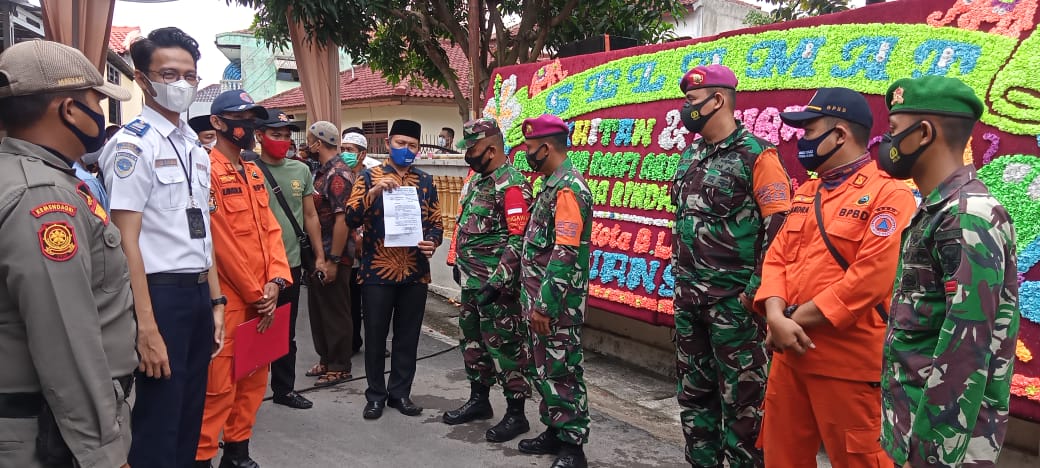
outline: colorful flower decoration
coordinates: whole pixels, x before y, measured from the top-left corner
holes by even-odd
[[[984,22],[995,24],[988,32],[1018,38],[1022,31],[1032,30],[1034,26],[1033,19],[1036,13],[1037,1],[1001,0],[994,2],[982,0],[957,0],[951,8],[945,12],[936,11],[928,16],[928,24],[936,27],[949,25],[956,20],[958,28],[979,31]]]
[[[1012,375],[1011,394],[1027,398],[1028,399],[1040,402],[1040,378],[1033,377],[1029,377],[1019,374]]]
[[[502,129],[509,129],[513,127],[514,122],[521,117],[522,111],[522,107],[515,94],[517,90],[517,79],[516,75],[512,75],[507,79],[503,80],[501,75],[496,75],[495,80],[494,93],[493,97],[489,99],[483,111],[483,116],[486,117],[494,118]]]
[[[1033,359],[1032,352],[1028,349],[1023,341],[1019,339],[1016,343],[1016,356],[1018,360],[1024,363],[1029,362]]]
[[[541,67],[532,77],[531,83],[529,86],[528,93],[531,98],[554,85],[568,76],[568,72],[563,68],[559,58]]]

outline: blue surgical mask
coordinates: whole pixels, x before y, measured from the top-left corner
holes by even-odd
[[[394,148],[390,147],[390,159],[398,166],[403,167],[407,167],[413,164],[413,163],[416,158],[416,153],[407,148]]]
[[[348,166],[353,168],[357,164],[358,160],[358,154],[353,152],[342,152],[340,157]]]
[[[832,127],[817,138],[811,139],[802,138],[797,141],[798,155],[797,153],[798,160],[807,171],[816,171],[819,167],[836,153],[843,145],[843,143],[835,146],[832,150],[825,154],[818,154],[819,145],[836,129]]]

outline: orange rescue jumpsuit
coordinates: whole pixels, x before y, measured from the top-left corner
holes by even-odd
[[[775,354],[768,379],[760,439],[767,467],[786,468],[817,467],[816,454],[822,441],[834,468],[893,466],[880,447],[881,409],[880,380],[885,323],[875,308],[878,303],[889,309],[899,255],[901,236],[917,206],[909,186],[880,172],[872,160],[833,190],[822,189],[821,211],[828,237],[850,266],[847,272],[833,259],[820,235],[812,203],[822,181],[810,180],[797,189],[787,221],[767,252],[762,271],[762,284],[755,297],[755,310],[764,314],[766,299],[777,296],[790,305],[814,302],[828,322],[805,330],[816,347],[799,356],[794,350]]]
[[[265,284],[276,278],[292,279],[282,239],[280,226],[269,207],[269,199],[262,172],[251,162],[242,162],[246,178],[237,172],[225,156],[215,149],[211,153],[211,185],[210,190],[211,230],[221,291],[229,299],[225,309],[225,343],[222,352],[210,363],[201,435],[196,460],[210,460],[218,453],[218,442],[221,431],[225,442],[240,442],[250,438],[258,409],[262,402],[267,383],[268,369],[264,368],[236,382],[232,378],[235,330],[243,322],[257,317],[255,303],[262,298]]]

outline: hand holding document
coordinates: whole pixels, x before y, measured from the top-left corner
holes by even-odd
[[[384,246],[389,247],[416,247],[423,239],[422,212],[416,187],[408,186],[403,186],[390,191],[383,191]]]

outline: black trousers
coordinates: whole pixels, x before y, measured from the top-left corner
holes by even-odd
[[[425,310],[428,284],[412,284],[398,285],[363,285],[365,316],[365,335],[369,342],[365,349],[365,362],[368,386],[366,395],[367,401],[384,401],[388,397],[398,399],[410,396],[412,384],[415,375],[418,343]],[[392,323],[393,329],[393,339],[391,349],[391,366],[388,384],[383,378],[385,363],[384,346]]]
[[[289,353],[271,364],[271,388],[275,396],[286,395],[294,390],[295,380],[295,366],[297,350],[297,345],[295,339],[300,297],[300,283],[302,272],[300,267],[292,267],[291,271],[293,285],[280,293],[277,304],[279,307],[289,303],[291,312],[289,335]]]
[[[363,323],[362,296],[363,296],[362,289],[357,282],[357,278],[359,273],[359,268],[356,267],[351,269],[350,281],[351,289],[350,293],[351,311],[353,326],[353,334],[352,349],[355,353],[359,351],[363,345],[362,332]]]

